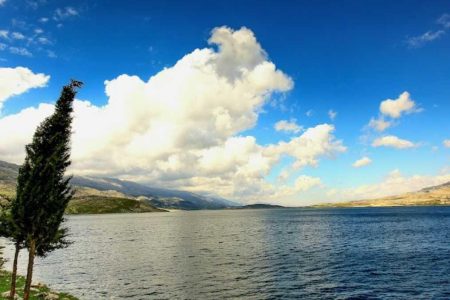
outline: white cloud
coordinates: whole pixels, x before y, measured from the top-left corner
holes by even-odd
[[[50,104],[41,104],[36,108],[27,108],[23,110],[18,114],[6,116],[7,117],[0,118],[0,139],[3,141],[0,144],[0,159],[11,162],[21,163],[24,157],[24,146],[31,141],[34,131],[39,123],[53,112],[54,106]],[[0,78],[2,78],[2,73],[0,68]],[[4,81],[0,80],[0,85],[2,85]],[[14,131],[10,129],[14,127]],[[3,91],[2,87],[0,91]]]
[[[416,48],[420,47],[426,44],[439,38],[447,32],[444,30],[438,30],[436,31],[428,31],[421,35],[413,37],[407,39],[406,43],[407,43],[409,47]]]
[[[22,47],[9,47],[9,49],[10,53],[14,54],[28,57],[32,57],[32,53],[27,49]]]
[[[447,139],[443,141],[443,145],[447,148],[450,148],[450,139]]]
[[[295,119],[293,119],[289,121],[285,120],[281,120],[276,123],[274,127],[276,130],[277,131],[282,131],[296,133],[300,132],[302,130],[302,126],[300,126],[297,124]]]
[[[392,122],[390,121],[385,120],[383,117],[377,118],[379,119],[371,118],[371,119],[368,125],[372,128],[379,132],[381,132],[392,126]]]
[[[317,186],[321,184],[321,182],[320,178],[301,175],[296,180],[294,186],[294,190],[295,188],[294,194],[300,191],[305,191],[310,189],[315,186]]]
[[[226,27],[214,29],[208,43],[219,45],[217,51],[212,48],[197,49],[181,58],[174,66],[166,68],[147,80],[143,80],[136,76],[122,75],[104,83],[108,102],[103,106],[96,106],[89,102],[77,100],[75,104],[72,145],[72,171],[78,174],[105,175],[147,182],[168,187],[175,187],[195,191],[213,191],[221,196],[244,201],[255,201],[263,196],[274,199],[278,196],[297,199],[295,193],[306,190],[321,180],[300,177],[293,186],[275,186],[264,179],[283,156],[290,156],[294,159],[293,168],[299,169],[305,166],[316,166],[323,157],[333,157],[347,148],[333,136],[334,126],[324,123],[308,129],[301,135],[292,137],[288,142],[280,142],[265,146],[259,145],[254,137],[240,134],[255,126],[264,105],[270,102],[272,93],[289,91],[293,86],[293,81],[271,62],[251,31],[245,28],[234,31]],[[0,158],[19,163],[24,157],[23,146],[30,140],[35,127],[43,118],[51,113],[47,105],[43,104],[36,108],[30,108],[17,114],[0,119],[0,138],[2,142]],[[21,128],[13,136],[5,128]]]
[[[7,47],[7,45],[2,43],[0,43],[0,51],[5,50]]]
[[[51,50],[47,50],[46,53],[47,51],[47,56],[50,58],[56,58],[57,56],[55,52]]]
[[[310,110],[309,110],[304,114],[308,117],[309,117],[313,116],[314,112],[311,108]]]
[[[11,37],[12,35],[12,38],[17,40],[21,40],[25,39],[25,37],[22,33],[18,32],[12,32]]]
[[[450,28],[450,14],[444,14],[437,20],[438,21],[436,22],[445,28]]]
[[[380,112],[383,114],[393,118],[398,118],[404,113],[410,113],[420,111],[416,107],[415,102],[411,98],[409,92],[405,91],[396,99],[387,99],[381,102],[380,107]]]
[[[6,2],[6,0],[0,0],[0,6],[3,6]]]
[[[372,163],[372,161],[371,159],[367,157],[364,157],[360,159],[355,161],[352,165],[353,167],[358,168],[366,166]]]
[[[332,133],[334,132],[334,126],[329,124],[323,124],[310,128],[309,128],[301,135],[297,137],[293,137],[289,142],[282,141],[275,145],[269,145],[266,150],[266,153],[270,153],[271,156],[285,154],[290,156],[296,160],[292,165],[296,170],[306,166],[317,166],[320,157],[334,157],[335,155],[346,151],[346,147],[342,143],[342,141],[335,139]]]
[[[337,115],[337,112],[333,111],[334,110],[329,110],[328,113],[329,118],[333,121],[334,121]]]
[[[409,192],[414,192],[427,187],[443,184],[450,181],[450,176],[449,172],[433,176],[419,175],[406,176],[402,175],[400,171],[397,169],[390,172],[381,182],[359,186],[357,187],[345,189],[332,189],[328,191],[328,196],[335,201],[339,201],[360,200],[378,198],[388,196],[397,195]]]
[[[365,130],[371,128],[379,132],[382,132],[398,123],[395,119],[400,118],[403,114],[416,113],[422,111],[422,109],[417,107],[416,103],[411,99],[410,93],[406,91],[401,93],[397,99],[389,99],[383,100],[380,104],[379,108],[380,112],[377,118],[372,117],[367,125],[366,124]]]
[[[66,7],[64,8],[57,8],[55,11],[53,18],[56,21],[64,20],[65,19],[79,15],[79,13],[75,8],[71,7]]]
[[[9,31],[5,30],[0,30],[0,38],[7,39],[9,38]]]
[[[34,74],[30,69],[22,67],[17,67],[15,68],[0,68],[0,109],[1,111],[2,104],[9,98],[13,96],[21,94],[31,89],[45,86],[51,77],[42,73]],[[16,127],[21,127],[20,122]]]
[[[47,23],[49,20],[49,18],[45,17],[43,17],[39,19],[39,22],[43,23]]]
[[[44,37],[39,37],[38,40],[39,43],[46,45],[51,44],[51,42],[48,38]]]
[[[399,149],[411,148],[416,146],[415,144],[407,140],[401,139],[396,136],[390,135],[386,136],[385,136],[375,139],[372,144],[373,147],[381,147],[379,146],[391,147]]]

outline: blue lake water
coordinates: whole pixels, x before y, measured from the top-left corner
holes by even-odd
[[[450,299],[450,207],[414,207],[408,208],[300,209],[232,210],[78,216],[70,216],[65,224],[70,228],[73,245],[66,249],[56,251],[46,258],[37,260],[35,278],[48,284],[55,289],[69,292],[83,299],[300,299]]]

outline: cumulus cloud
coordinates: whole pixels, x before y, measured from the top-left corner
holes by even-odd
[[[352,166],[356,168],[360,168],[368,165],[372,163],[372,160],[366,156],[367,157],[363,157],[360,159],[355,161],[352,165]]]
[[[159,72],[147,80],[125,74],[105,82],[105,91],[109,101],[103,106],[97,106],[87,101],[75,100],[72,146],[72,172],[83,175],[105,175],[194,191],[213,191],[221,196],[243,201],[255,201],[260,195],[294,197],[290,192],[306,190],[319,181],[302,178],[292,186],[275,186],[267,181],[266,177],[284,155],[294,157],[294,168],[299,169],[305,166],[316,166],[322,157],[332,157],[345,150],[345,146],[333,136],[334,126],[324,123],[308,129],[301,135],[292,137],[290,141],[261,146],[253,136],[241,135],[245,131],[254,127],[263,106],[270,102],[272,93],[282,93],[290,90],[293,86],[292,80],[272,63],[250,29],[244,28],[235,31],[227,27],[213,29],[209,43],[218,47],[197,49],[183,57],[174,65]],[[23,147],[30,139],[36,124],[51,112],[45,104],[36,108],[23,111],[15,115],[0,119],[0,138],[3,142],[0,157],[19,163],[23,157]],[[12,137],[3,128],[21,127],[22,132]],[[35,121],[30,126],[20,123],[25,118]],[[34,119],[27,115],[33,113]]]
[[[381,102],[380,107],[380,112],[383,114],[393,118],[399,118],[402,114],[407,113],[417,112],[418,110],[415,103],[411,98],[409,92],[405,91],[396,99],[387,99]]]
[[[30,69],[22,67],[17,67],[15,68],[0,68],[0,110],[1,112],[2,105],[7,99],[13,96],[21,94],[33,88],[44,87],[51,77],[42,73],[33,73]]]
[[[27,108],[23,110],[18,114],[6,116],[7,117],[0,118],[0,138],[2,142],[0,144],[0,159],[11,162],[21,163],[24,157],[24,146],[31,141],[32,137],[37,125],[44,119],[52,113],[54,109],[53,105],[44,103],[39,105],[37,108]],[[14,127],[14,131],[10,129]],[[0,79],[0,85],[2,82]]]
[[[450,148],[450,139],[447,139],[443,141],[443,145],[447,148]]]
[[[302,126],[301,126],[297,124],[295,119],[293,119],[289,121],[285,120],[281,120],[276,123],[274,127],[276,130],[277,131],[282,131],[296,133],[300,132],[302,130]]]
[[[292,166],[297,169],[307,166],[317,166],[320,157],[332,157],[339,153],[345,152],[346,148],[340,140],[336,140],[332,134],[335,129],[333,125],[327,124],[321,124],[308,129],[301,135],[297,137],[293,137],[289,142],[282,141],[275,145],[271,145],[267,147],[266,151],[272,155],[280,155],[285,154],[290,156],[295,159],[295,161]]]
[[[401,139],[396,136],[390,135],[386,136],[385,136],[375,139],[372,144],[373,147],[381,147],[381,146],[394,148],[401,149],[411,148],[416,146],[414,143],[407,140]]]
[[[399,119],[402,115],[421,111],[421,109],[417,107],[416,103],[412,100],[409,92],[405,91],[406,92],[401,93],[397,99],[389,99],[383,100],[380,104],[379,108],[380,112],[377,118],[372,117],[368,123],[365,128],[368,129],[372,129],[379,132],[382,132],[398,123],[395,119]]]
[[[423,188],[442,184],[450,181],[450,175],[448,172],[433,176],[420,175],[404,176],[397,168],[388,174],[383,180],[377,183],[363,185],[356,187],[345,189],[332,189],[328,191],[327,195],[335,201],[361,200],[402,194],[404,193],[417,191]]]

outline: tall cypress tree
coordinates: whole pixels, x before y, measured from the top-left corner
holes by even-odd
[[[70,184],[70,177],[65,177],[65,172],[70,163],[70,143],[73,103],[77,90],[83,83],[72,80],[70,84],[64,87],[55,107],[55,112],[39,125],[33,137],[32,143],[26,146],[26,160],[19,170],[16,199],[12,207],[12,215],[17,227],[25,238],[25,244],[29,252],[27,274],[24,292],[24,300],[29,300],[33,271],[35,255],[43,255],[55,249],[54,245],[64,245],[65,230],[60,229],[65,209],[73,194]]]

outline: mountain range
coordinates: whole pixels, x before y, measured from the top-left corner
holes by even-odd
[[[202,209],[245,208],[270,208],[260,204],[246,206],[221,198],[181,190],[162,188],[114,178],[98,177],[74,176],[71,181],[76,191],[74,198],[68,208],[68,213],[94,213],[117,212],[138,212],[161,211],[168,209],[197,210]],[[450,181],[437,186],[428,187],[415,192],[381,198],[315,205],[315,207],[366,207],[399,206],[440,205],[450,205]],[[14,196],[16,180],[18,173],[19,166],[8,162],[0,161],[0,202],[2,198]]]
[[[241,204],[218,197],[211,196],[185,191],[155,187],[130,181],[126,181],[114,178],[100,177],[73,176],[71,182],[76,192],[74,196],[74,200],[79,200],[72,203],[72,211],[89,210],[85,208],[74,208],[73,204],[77,202],[92,205],[95,200],[111,203],[116,203],[105,199],[122,199],[121,202],[128,203],[125,199],[137,201],[141,203],[145,203],[150,207],[173,209],[193,210],[202,209],[219,209],[238,206]],[[0,161],[0,195],[8,197],[14,196],[16,180],[18,174],[19,166],[8,162]],[[84,198],[87,201],[79,201]],[[132,204],[138,208],[139,205]],[[144,210],[149,210],[146,206]]]
[[[374,207],[397,206],[425,206],[446,205],[450,205],[450,182],[448,182],[443,184],[425,188],[415,192],[411,192],[399,195],[380,198],[336,203],[328,203],[315,206],[317,207]]]

